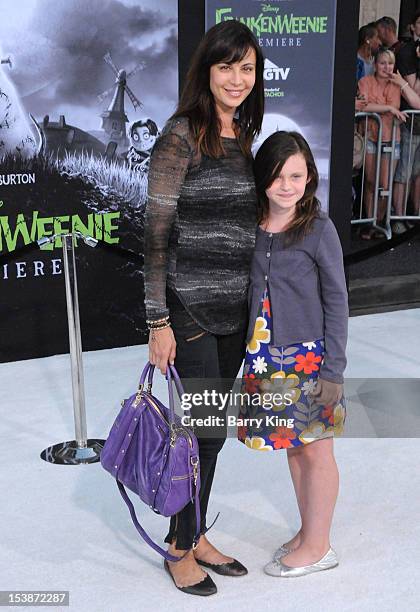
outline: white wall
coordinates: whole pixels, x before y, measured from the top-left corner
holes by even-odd
[[[394,18],[396,21],[398,27],[400,8],[400,0],[361,0],[360,5],[360,14],[359,23],[360,27],[372,21],[375,21],[384,16],[388,16]]]

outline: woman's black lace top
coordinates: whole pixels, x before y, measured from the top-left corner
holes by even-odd
[[[148,194],[145,216],[145,260],[144,269],[146,314],[148,319],[155,320],[170,314],[166,302],[166,287],[173,289],[190,314],[201,327],[215,334],[229,334],[244,329],[247,321],[247,290],[256,229],[256,197],[251,161],[243,155],[236,139],[222,138],[225,156],[215,160],[197,152],[189,130],[188,119],[178,118],[168,122],[155,145],[150,162]]]

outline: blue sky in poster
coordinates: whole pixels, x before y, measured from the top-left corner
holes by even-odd
[[[263,139],[276,129],[298,130],[307,138],[313,150],[322,179],[319,194],[325,208],[327,201],[330,146],[334,46],[335,34],[335,14],[336,0],[273,0],[269,1],[255,0],[206,0],[207,27],[213,25],[217,19],[240,18],[252,29],[258,40],[266,60],[265,68],[266,112],[263,130]]]
[[[103,55],[109,50],[118,68],[132,69],[140,61],[146,61],[146,68],[134,75],[128,84],[145,106],[136,113],[128,100],[126,110],[130,121],[141,116],[150,115],[161,125],[172,112],[178,97],[177,52],[177,0],[34,0],[3,0],[0,4],[0,36],[2,57],[12,56],[13,68],[8,75],[13,81],[22,97],[25,108],[41,120],[46,113],[54,121],[63,113],[67,121],[89,131],[100,129],[100,114],[111,100],[111,95],[101,104],[96,97],[112,86],[114,78],[110,68],[103,62]]]

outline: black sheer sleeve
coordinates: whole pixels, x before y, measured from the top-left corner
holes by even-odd
[[[192,148],[188,136],[188,120],[182,118],[168,122],[156,143],[151,157],[148,181],[148,194],[145,215],[144,244],[145,244],[144,265],[145,302],[147,319],[154,320],[167,316],[169,312],[166,303],[166,288],[168,261],[168,248],[169,238],[177,212],[177,205],[181,190],[189,165],[192,153]]]

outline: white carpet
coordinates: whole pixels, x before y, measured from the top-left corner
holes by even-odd
[[[192,597],[176,590],[163,570],[161,559],[140,540],[113,480],[98,464],[77,466],[52,465],[41,460],[39,454],[45,447],[74,437],[69,361],[68,355],[48,358],[0,365],[1,432],[0,459],[1,506],[0,511],[0,590],[70,590],[70,608],[37,607],[38,610],[74,610],[78,612],[136,612],[148,610],[268,610],[317,612],[420,610],[420,599],[417,588],[420,559],[420,497],[419,438],[336,439],[336,454],[341,476],[341,488],[334,520],[332,542],[341,560],[337,569],[296,579],[277,579],[264,575],[262,568],[278,545],[290,537],[298,526],[297,511],[284,452],[256,453],[229,439],[220,456],[211,500],[209,517],[222,512],[210,535],[217,547],[247,564],[250,575],[239,578],[214,577],[219,593],[209,598]],[[420,309],[351,318],[347,377],[419,377]],[[148,348],[141,346],[84,354],[89,438],[105,438],[120,406],[120,400],[133,391]],[[168,522],[137,503],[138,516],[159,544]],[[155,391],[164,390],[162,377]],[[348,423],[352,420],[350,401]]]

